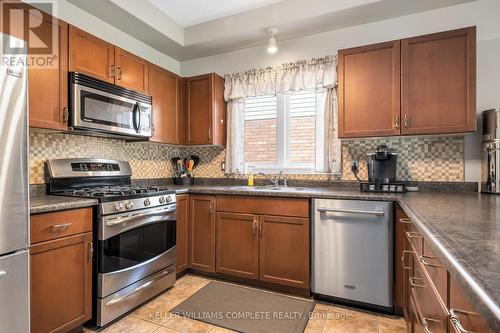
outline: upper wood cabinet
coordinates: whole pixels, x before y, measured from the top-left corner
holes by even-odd
[[[126,88],[146,94],[148,93],[148,67],[149,65],[147,61],[75,27],[70,25],[69,28],[69,70],[82,73]]]
[[[338,51],[338,63],[339,81],[338,90],[339,112],[339,137],[363,137],[396,135],[400,133],[399,127],[400,105],[400,41],[396,41]]]
[[[476,130],[476,27],[462,29],[401,40],[402,86],[402,134],[429,134],[467,132]]]
[[[187,269],[189,265],[189,195],[185,194],[181,194],[176,196],[176,206],[177,204],[176,212],[177,216],[176,225],[176,269],[177,273],[181,273]]]
[[[216,201],[214,196],[206,195],[190,195],[190,240],[189,263],[191,268],[202,271],[211,272],[215,272],[215,205]]]
[[[458,133],[476,131],[476,53],[476,31],[475,27],[461,29],[350,49],[340,50],[338,54],[339,90],[339,136],[343,138],[401,135]]]
[[[224,79],[215,73],[202,75],[186,78],[186,134],[186,144],[191,145],[225,145],[226,111],[226,105],[224,101]]]
[[[112,73],[115,60],[115,49],[113,45],[71,25],[69,27],[69,70],[75,72],[79,72],[107,82],[114,83],[114,73]]]
[[[115,47],[115,84],[119,85],[125,88],[140,92],[148,95],[148,62],[141,58],[118,47]]]
[[[182,128],[181,119],[181,89],[182,81],[180,77],[155,65],[149,64],[149,94],[153,99],[153,135],[150,141],[172,144],[180,144]]]

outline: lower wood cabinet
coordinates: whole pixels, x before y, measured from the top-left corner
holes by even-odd
[[[185,194],[181,195],[176,195],[176,211],[177,215],[176,226],[176,269],[177,273],[180,273],[187,269],[189,264],[189,196],[190,195]]]
[[[31,217],[30,234],[31,238],[30,255],[30,310],[31,332],[35,333],[58,332],[67,332],[76,328],[92,318],[92,257],[93,253],[92,236],[92,210],[88,208],[65,211],[35,215]]]
[[[449,298],[450,302],[449,306],[450,310],[450,332],[462,333],[463,332],[489,332],[487,324],[479,315],[473,304],[464,293],[462,289],[454,279],[450,276],[449,293]]]
[[[92,233],[86,233],[37,244],[30,248],[31,306],[31,332],[35,333],[58,332],[66,332],[78,326],[91,319],[92,311],[91,297],[92,293]]]
[[[190,239],[189,262],[190,267],[196,270],[208,272],[215,272],[215,216],[215,205],[216,201],[215,196],[205,195],[190,195]]]
[[[216,272],[252,279],[259,279],[259,234],[258,230],[259,218],[257,215],[236,213],[217,212],[217,229]]]
[[[308,289],[310,281],[309,215],[308,200],[303,199],[225,196],[217,196],[217,225],[216,272],[251,279],[298,288]]]

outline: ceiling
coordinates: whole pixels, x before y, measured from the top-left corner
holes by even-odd
[[[265,44],[267,40],[266,29],[274,26],[280,30],[276,40],[285,40],[303,36],[392,18],[477,0],[313,0],[147,0],[66,0],[141,41],[179,61],[209,56]]]
[[[186,27],[239,13],[271,4],[283,1],[284,0],[219,0],[215,1],[205,0],[149,0],[152,4],[183,27]]]

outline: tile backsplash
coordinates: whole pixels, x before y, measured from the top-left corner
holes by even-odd
[[[129,161],[131,165],[134,179],[168,178],[173,175],[174,170],[170,158],[177,156],[187,156],[191,154],[199,156],[201,161],[200,165],[195,169],[195,176],[201,178],[219,178],[223,177],[242,178],[242,175],[224,175],[220,163],[224,161],[225,151],[223,147],[178,147],[145,142],[137,143],[120,140],[41,131],[37,130],[30,130],[30,184],[44,184],[44,163],[47,159],[77,157],[91,157],[115,159]],[[459,182],[464,181],[464,141],[462,136],[437,136],[433,137],[411,137],[350,140],[342,142],[342,175],[313,174],[289,175],[289,178],[319,180],[355,180],[350,170],[351,161],[356,160],[360,162],[360,178],[367,179],[367,172],[365,159],[367,152],[374,150],[378,144],[385,144],[398,151],[398,179],[408,181],[450,181]]]

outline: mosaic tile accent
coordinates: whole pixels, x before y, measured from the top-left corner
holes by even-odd
[[[176,147],[145,142],[128,142],[121,140],[75,135],[70,134],[39,131],[31,129],[29,138],[30,144],[29,154],[30,166],[30,184],[40,184],[45,182],[44,177],[44,164],[47,159],[62,158],[87,157],[102,158],[121,160],[130,162],[134,179],[164,178],[169,177],[173,174],[173,167],[170,159],[179,154],[179,148]]]
[[[30,184],[44,184],[44,162],[48,159],[56,158],[87,157],[107,158],[130,161],[134,179],[169,178],[173,176],[174,169],[170,159],[177,156],[186,157],[192,154],[200,157],[200,165],[193,171],[196,178],[227,178],[244,179],[245,175],[225,175],[220,166],[225,157],[225,149],[221,147],[204,146],[194,147],[178,147],[145,142],[137,143],[120,140],[41,131],[37,130],[30,130]],[[433,137],[410,137],[351,140],[343,141],[342,146],[343,161],[342,168],[342,175],[318,174],[287,175],[289,179],[322,181],[355,180],[350,170],[351,160],[357,160],[360,164],[360,178],[367,179],[366,153],[372,151],[380,144],[385,144],[398,151],[398,180],[411,181],[433,181],[464,182],[464,140],[462,136],[435,136]]]

